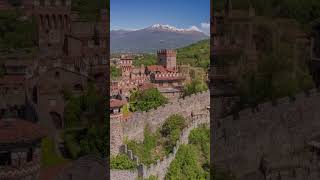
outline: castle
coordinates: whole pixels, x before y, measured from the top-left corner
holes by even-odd
[[[183,74],[179,72],[176,61],[176,50],[168,50],[164,49],[157,52],[158,64],[154,65],[135,67],[133,65],[133,58],[129,56],[122,55],[118,62],[116,66],[122,70],[121,79],[111,82],[111,95],[122,94],[128,97],[131,90],[135,89],[139,89],[149,87],[155,87],[165,96],[172,100],[176,99],[180,97],[182,91],[182,87],[185,81],[187,74]],[[151,83],[154,86],[150,86]]]
[[[108,13],[106,9],[101,9],[99,16],[96,21],[83,20],[77,12],[72,11],[72,4],[71,0],[22,0],[18,6],[11,5],[8,0],[0,1],[0,11],[5,10],[14,11],[21,10],[21,20],[28,19],[33,19],[36,25],[36,52],[32,54],[22,54],[18,53],[0,57],[0,67],[3,68],[5,73],[0,78],[0,99],[2,100],[0,104],[0,119],[13,118],[19,118],[31,121],[47,128],[48,135],[58,142],[59,130],[65,128],[64,115],[64,110],[67,102],[63,95],[63,91],[68,91],[75,95],[81,95],[85,93],[89,84],[92,82],[96,88],[99,94],[107,95],[106,85],[108,74],[108,66],[107,59],[109,52],[108,33]],[[29,163],[33,173],[39,174],[39,163],[34,166]],[[54,145],[58,148],[58,143]]]
[[[294,20],[286,19],[272,19],[272,22],[262,22],[269,25],[265,30],[272,33],[263,34],[262,36],[271,37],[264,40],[269,40],[266,47],[261,47],[255,38],[251,39],[251,35],[255,33],[259,27],[258,17],[253,18],[255,14],[251,6],[248,11],[241,11],[244,16],[232,9],[231,0],[227,0],[224,12],[217,14],[211,14],[212,18],[211,24],[212,42],[211,50],[210,85],[211,105],[212,109],[211,114],[211,128],[212,132],[211,155],[212,159],[211,164],[212,168],[222,169],[241,180],[274,179],[318,179],[319,175],[318,155],[319,149],[317,145],[319,124],[317,121],[319,113],[317,109],[319,101],[319,94],[316,89],[290,97],[286,97],[278,99],[273,102],[265,102],[254,107],[231,113],[230,106],[237,99],[236,80],[232,72],[232,68],[221,56],[235,53],[239,50],[243,51],[251,70],[255,70],[255,58],[249,57],[258,57],[260,51],[271,51],[276,52],[281,50],[278,46],[280,40],[286,39],[292,44],[293,60],[296,62],[309,63],[308,57],[302,56],[301,47],[305,47],[309,52],[310,40],[308,34],[302,33]],[[241,27],[250,27],[253,21],[253,30],[242,31]],[[256,50],[258,56],[254,55],[256,53],[248,53],[251,47]],[[237,33],[246,32],[241,36],[232,36],[232,33]],[[237,42],[243,42],[248,45],[236,46]],[[241,41],[241,37],[249,37],[247,41]],[[237,18],[244,20],[239,23],[235,19]],[[234,46],[225,43],[231,41]],[[317,49],[313,46],[312,51]]]

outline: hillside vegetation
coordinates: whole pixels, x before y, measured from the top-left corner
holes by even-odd
[[[210,63],[210,41],[211,40],[207,39],[206,40],[202,40],[200,41],[185,47],[177,49],[177,64],[188,64],[194,67],[208,68],[208,67]],[[146,66],[149,65],[157,64],[157,55],[155,54],[143,54],[143,55],[138,57],[138,56],[134,58],[133,64],[136,66],[139,66],[143,64]]]
[[[210,63],[210,41],[208,38],[207,40],[203,40],[183,48],[177,49],[177,63],[180,64],[189,64],[192,66],[197,67],[208,68],[208,67]]]
[[[108,1],[104,0],[89,0],[91,1],[85,0],[73,0],[72,3],[72,9],[73,11],[77,11],[81,19],[84,20],[92,21],[99,20],[100,16],[100,11],[101,9],[105,9],[109,10],[109,0]]]
[[[294,18],[299,22],[304,25],[309,26],[311,22],[319,18],[320,16],[320,0],[309,0],[305,1],[297,0],[252,0],[251,4],[256,10],[256,14],[260,16],[278,17],[289,18]],[[248,9],[250,6],[249,1],[245,0],[232,0],[232,4],[235,9]],[[225,0],[216,0],[215,3],[216,4],[215,9],[220,10],[224,8]]]
[[[0,11],[0,55],[7,55],[19,52],[20,53],[26,53],[28,54],[34,51],[36,47],[36,26],[34,22],[31,18],[22,20],[18,18],[21,16],[18,11],[13,10],[11,11]]]

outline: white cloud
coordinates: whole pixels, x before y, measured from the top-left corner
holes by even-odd
[[[198,26],[192,26],[186,30],[190,30],[199,31],[205,33],[206,35],[210,35],[210,23],[204,22],[202,23]]]
[[[204,22],[202,23],[201,24],[201,28],[202,32],[206,33],[208,36],[210,33],[210,23]]]

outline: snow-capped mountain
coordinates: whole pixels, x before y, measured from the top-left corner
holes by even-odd
[[[174,26],[168,25],[156,24],[151,26],[145,29],[150,30],[154,30],[165,31],[180,32],[189,32],[196,31],[201,32],[200,30],[195,27],[192,27],[188,29],[181,29]]]
[[[136,30],[114,30],[110,32],[111,48],[111,53],[122,52],[156,52],[156,50],[166,48],[170,48],[174,49],[186,46],[188,45],[204,39],[208,39],[209,37],[198,29],[194,27],[187,29],[183,29],[179,28],[169,25],[156,24],[142,29]]]

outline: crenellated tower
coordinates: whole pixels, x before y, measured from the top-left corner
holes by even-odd
[[[61,48],[63,44],[65,35],[70,32],[71,16],[71,0],[34,0],[33,3],[32,13],[36,20],[38,25],[38,43],[40,48],[42,52],[46,53],[50,52],[50,55],[62,55],[62,50]]]
[[[177,54],[175,50],[163,49],[164,50],[159,50],[157,53],[158,59],[158,63],[168,69],[177,69],[176,58],[176,54]]]

